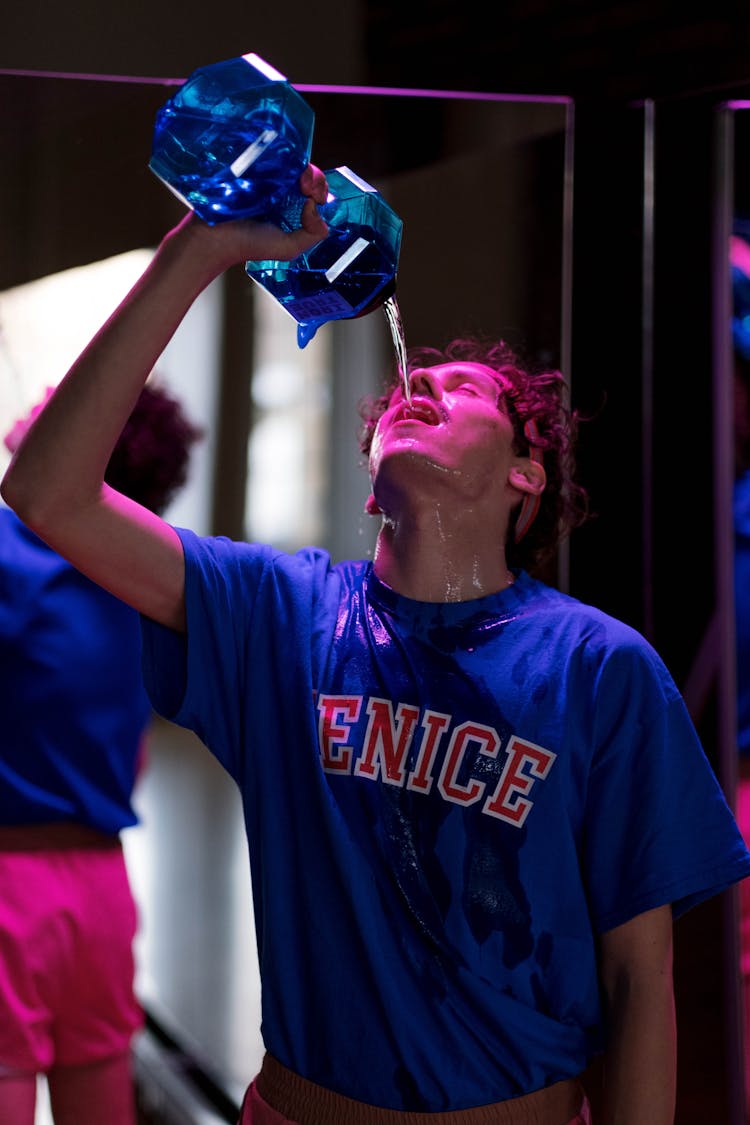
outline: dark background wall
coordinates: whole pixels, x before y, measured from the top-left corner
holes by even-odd
[[[702,6],[702,10],[671,0],[596,3],[592,0],[508,0],[488,6],[473,0],[414,0],[407,4],[390,0],[332,0],[323,7],[297,3],[263,4],[229,2],[214,10],[196,2],[104,6],[92,0],[65,6],[34,0],[15,9],[13,19],[5,21],[0,49],[0,66],[158,76],[187,75],[196,65],[251,50],[267,56],[294,81],[313,83],[367,82],[372,84],[542,93],[621,98],[654,97],[748,83],[747,52],[750,41],[750,13],[742,0]]]

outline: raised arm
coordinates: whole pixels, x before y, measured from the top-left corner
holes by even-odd
[[[309,199],[304,208],[301,229],[289,234],[270,224],[248,221],[206,225],[190,213],[163,239],[145,272],[74,364],[31,427],[11,461],[0,488],[3,498],[29,527],[82,572],[139,611],[170,628],[184,629],[184,559],[177,533],[159,517],[108,487],[103,478],[111,452],[153,367],[197,296],[225,269],[249,259],[292,259],[324,237],[328,231],[314,204],[325,200],[326,184],[322,172],[310,166],[299,183]]]

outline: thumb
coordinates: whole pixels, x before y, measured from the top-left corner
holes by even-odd
[[[301,215],[301,223],[302,229],[310,234],[315,236],[316,240],[320,240],[326,237],[328,233],[328,225],[319,213],[315,202],[312,198],[308,198],[305,203]]]

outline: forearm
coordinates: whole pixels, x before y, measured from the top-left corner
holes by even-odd
[[[663,972],[638,980],[623,979],[617,984],[611,997],[608,1042],[604,1063],[604,1113],[602,1125],[673,1125],[675,1110],[676,1068],[676,1032],[671,967],[667,966]]]
[[[326,236],[328,230],[315,205],[327,198],[325,174],[310,164],[300,179],[301,191],[307,196],[299,230],[285,232],[273,224],[253,221],[219,223],[211,228],[189,213],[162,241],[148,269],[77,360],[31,428],[14,457],[0,489],[5,500],[35,530],[44,536],[46,528],[59,529],[73,512],[83,513],[103,496],[102,483],[108,459],[151,370],[197,296],[214,279],[230,267],[249,259],[293,259]]]
[[[108,487],[103,479],[113,449],[159,357],[197,296],[225,270],[255,257],[290,260],[325,237],[328,229],[314,206],[328,191],[323,173],[309,165],[300,181],[306,199],[300,229],[287,233],[275,225],[247,220],[207,226],[190,213],[163,239],[146,271],[74,364],[20,442],[0,489],[4,498],[26,524],[82,572],[140,612],[169,627],[184,629],[184,558],[178,534],[157,515]]]

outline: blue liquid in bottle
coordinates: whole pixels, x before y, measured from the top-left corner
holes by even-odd
[[[254,218],[270,220],[288,231],[299,228],[305,198],[299,190],[299,178],[310,161],[314,116],[310,107],[279,72],[253,53],[197,69],[157,113],[149,167],[181,201],[209,225],[235,219]],[[374,188],[344,166],[327,172],[329,200],[318,208],[331,232],[322,242],[290,262],[270,260],[246,262],[246,270],[251,279],[267,290],[298,323],[298,345],[303,348],[321,325],[331,320],[358,317],[381,305],[394,293],[403,223]]]
[[[251,278],[269,292],[298,323],[297,337],[300,348],[305,347],[320,326],[332,320],[355,318],[379,306],[394,293],[403,225],[402,221],[374,188],[345,166],[325,172],[329,188],[328,201],[317,208],[329,226],[329,236],[291,261],[263,260],[246,262],[246,271]]]
[[[235,219],[258,217],[276,219],[293,208],[290,196],[299,195],[298,180],[310,159],[314,119],[313,110],[277,70],[253,53],[197,69],[157,113],[149,167],[178,198],[209,224]]]

